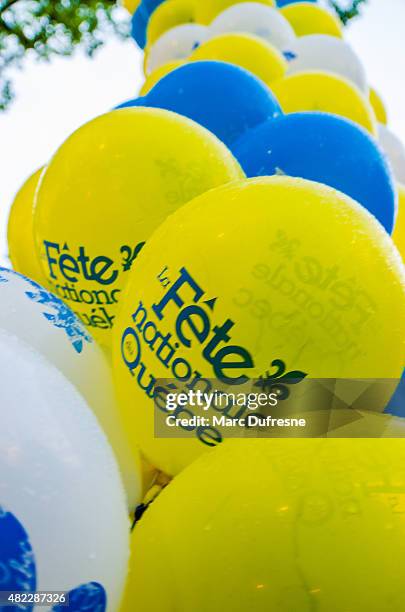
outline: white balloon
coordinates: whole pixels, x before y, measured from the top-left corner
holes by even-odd
[[[129,553],[129,523],[123,487],[117,464],[107,440],[91,411],[81,396],[57,369],[24,342],[4,331],[0,331],[0,387],[1,391],[0,420],[0,591],[70,591],[83,587],[71,595],[76,604],[67,608],[76,612],[83,610],[117,612],[125,583]],[[78,602],[85,597],[101,604],[86,608]],[[101,605],[105,594],[107,598],[107,607]]]
[[[50,363],[54,364],[77,389],[88,403],[99,420],[117,456],[127,492],[129,508],[133,508],[139,503],[141,495],[140,457],[131,451],[117,410],[112,378],[111,369],[104,354],[72,311],[58,298],[43,288],[37,283],[13,271],[0,267],[0,328],[7,331],[23,340],[44,356]]]
[[[200,25],[192,24],[183,24],[170,29],[160,36],[147,53],[146,60],[146,74],[148,74],[157,68],[171,61],[182,60],[188,58],[195,49],[204,42],[208,40],[211,36],[209,28]]]
[[[331,72],[344,77],[352,82],[360,88],[362,92],[368,94],[368,85],[365,70],[359,58],[350,46],[344,41],[336,37],[320,34],[316,34],[297,38],[291,49],[291,59],[289,59],[289,74],[295,73],[316,70]]]
[[[391,166],[395,177],[400,183],[405,184],[405,147],[399,138],[388,128],[382,124],[379,124],[378,128],[379,134],[379,143],[381,147],[386,155]]]
[[[275,9],[260,3],[252,2],[243,2],[245,3],[235,4],[219,14],[211,24],[210,28],[213,35],[235,32],[239,32],[252,34],[264,39],[282,51],[289,51],[296,38],[293,28],[284,16]]]

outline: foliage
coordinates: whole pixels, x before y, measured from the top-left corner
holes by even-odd
[[[27,57],[32,56],[47,61],[55,55],[64,56],[72,55],[76,47],[81,47],[91,56],[113,34],[123,38],[129,36],[129,16],[117,6],[116,0],[0,0],[0,111],[6,109],[13,97],[11,77],[13,68],[20,67]],[[359,8],[368,0],[350,0],[349,4],[343,0],[330,2],[344,24],[359,14]]]
[[[342,7],[342,4],[343,3],[331,0],[331,4],[335,10],[338,16],[344,25],[346,25],[352,19],[359,16],[362,6],[369,0],[353,0],[347,4],[346,2],[346,7]]]
[[[70,56],[76,47],[80,46],[91,56],[106,40],[112,33],[124,37],[129,35],[129,24],[125,12],[118,8],[115,0],[0,0],[0,110],[4,110],[11,100],[13,96],[9,70],[21,66],[24,59],[30,55],[41,59],[47,60],[56,55],[63,56]]]

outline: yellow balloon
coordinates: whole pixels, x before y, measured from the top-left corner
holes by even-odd
[[[271,85],[272,90],[285,113],[304,111],[318,111],[327,112],[345,117],[361,125],[375,136],[377,135],[377,124],[374,112],[369,102],[355,85],[342,77],[327,72],[303,72],[287,76]]]
[[[269,43],[255,36],[246,34],[235,33],[217,36],[202,44],[193,52],[188,61],[211,60],[216,60],[223,61],[235,64],[250,71],[262,80],[265,84],[270,84],[279,79],[283,78],[287,71],[288,65],[286,60],[280,51]]]
[[[171,479],[166,475],[150,464],[148,460],[140,454],[140,470],[142,481],[142,498],[147,499],[149,493],[154,486],[165,486]]]
[[[11,208],[8,223],[8,231],[7,235],[10,261],[14,270],[41,284],[45,282],[44,276],[38,258],[35,245],[33,233],[33,209],[35,192],[38,186],[43,168],[41,168],[28,179],[17,194]]]
[[[166,31],[176,26],[187,23],[196,23],[195,10],[195,0],[169,0],[164,2],[152,13],[147,30],[147,44],[150,46]]]
[[[252,440],[230,441],[201,458],[176,478],[153,503],[133,532],[131,570],[127,593],[133,609],[168,612],[173,610],[199,612],[246,612],[335,612],[352,611],[361,612],[402,611],[405,605],[403,558],[405,554],[405,446],[403,440]]]
[[[298,2],[284,7],[280,9],[281,14],[289,21],[297,36],[304,36],[314,34],[325,34],[341,38],[343,37],[342,24],[336,16],[326,9],[310,2]]]
[[[184,64],[184,61],[173,61],[165,64],[157,68],[153,71],[147,76],[143,85],[140,91],[139,95],[142,96],[146,95],[162,78],[168,74],[173,70]]]
[[[159,472],[155,467],[151,465],[149,461],[141,455],[141,466],[142,488],[142,498],[144,497],[153,485],[157,475]]]
[[[386,108],[382,99],[378,92],[374,88],[370,88],[369,99],[375,113],[378,122],[387,125],[388,121],[387,113]]]
[[[240,4],[240,0],[197,0],[196,5],[196,19],[198,23],[209,25],[221,12],[236,4]],[[275,0],[256,0],[260,3],[274,7],[275,5]]]
[[[401,418],[393,418],[389,415],[367,411],[360,411],[357,414],[358,418],[351,421],[350,423],[348,418],[346,424],[336,428],[331,428],[327,434],[327,438],[388,438],[392,439],[405,437],[405,419]],[[334,417],[333,410],[331,416],[332,422]]]
[[[68,303],[101,344],[108,348],[111,341],[111,332],[122,290],[126,284],[131,266],[137,267],[137,259],[144,244],[154,230],[166,217],[187,201],[207,190],[243,176],[241,169],[227,148],[207,130],[180,115],[157,109],[133,108],[114,111],[89,122],[72,135],[59,149],[47,167],[37,194],[34,229],[38,249],[42,256],[42,265],[49,285],[56,294]]]
[[[310,378],[401,378],[405,343],[405,273],[397,251],[381,225],[361,206],[343,194],[320,184],[286,177],[267,177],[239,182],[209,192],[189,203],[165,221],[150,239],[133,271],[114,331],[113,352],[113,373],[125,427],[132,444],[138,444],[151,463],[169,475],[175,475],[200,454],[227,436],[221,429],[195,425],[185,439],[175,432],[168,438],[165,378],[177,388],[199,389],[207,386],[207,379],[241,377],[258,378],[268,371],[303,372]]]
[[[170,482],[171,478],[153,466],[143,455],[138,452],[139,460],[139,468],[138,473],[140,474],[141,490],[141,496],[137,503],[147,504],[157,496],[155,495]],[[129,507],[131,524],[133,523],[137,506]]]
[[[402,257],[404,264],[405,262],[405,187],[398,183],[399,203],[398,214],[392,237]]]
[[[137,9],[140,3],[140,0],[122,0],[122,4],[131,14],[135,13],[136,9]]]
[[[232,63],[248,70],[268,85],[284,77],[287,72],[288,64],[282,53],[271,44],[253,35],[238,33],[230,33],[217,36],[202,44],[194,51],[187,61],[217,60]],[[183,61],[178,61],[167,63],[153,71],[147,78],[139,94],[144,95],[162,78],[167,74],[184,63]]]

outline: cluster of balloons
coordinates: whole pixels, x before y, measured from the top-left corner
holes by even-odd
[[[12,270],[0,268],[0,383],[4,407],[0,432],[0,591],[68,590],[71,612],[194,611],[293,612],[345,610],[400,612],[405,602],[402,560],[405,550],[403,440],[405,434],[404,381],[391,399],[405,366],[405,148],[388,126],[384,102],[369,85],[362,61],[344,39],[338,17],[317,2],[206,0],[123,0],[131,14],[133,37],[145,51],[145,83],[137,96],[80,127],[59,148],[48,163],[29,178],[16,197],[9,217],[8,238]],[[170,437],[165,429],[168,393],[182,389],[211,391],[214,378],[231,387],[265,376],[287,396],[304,378],[334,380],[336,396],[340,380],[386,379],[383,392],[366,396],[367,408],[317,438],[230,440],[226,427],[196,423]],[[188,407],[177,408],[176,416],[192,415]],[[131,536],[128,519],[138,519]],[[163,484],[166,489],[147,507]]]

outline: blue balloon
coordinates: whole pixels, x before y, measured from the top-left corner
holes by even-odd
[[[395,416],[405,418],[405,370],[394,395],[391,400],[386,409],[385,408],[385,413]]]
[[[164,0],[142,0],[135,12],[132,18],[131,27],[131,33],[132,37],[137,43],[139,47],[143,49],[146,45],[147,39],[147,29],[150,18],[152,14]]]
[[[393,229],[397,203],[397,197],[394,179],[384,156],[377,144],[363,128],[344,118],[322,112],[304,112],[284,115],[268,121],[247,133],[233,146],[232,150],[248,177],[253,177],[278,174],[282,173],[290,176],[299,177],[328,185],[350,196],[359,202],[375,216],[390,234]]]
[[[147,24],[149,20],[150,16],[150,12],[147,7],[147,6],[143,0],[142,0],[139,5],[136,11],[134,12],[138,12],[138,13],[146,23]]]
[[[176,69],[161,79],[145,97],[129,101],[116,108],[144,106],[169,110],[190,118],[212,132],[228,146],[246,132],[270,118],[279,115],[281,111],[279,104],[265,84],[249,72],[235,65],[217,61],[202,61],[186,64]]]
[[[165,0],[142,0],[142,3],[150,16]]]
[[[303,0],[277,0],[277,6],[280,8],[287,5],[294,4],[298,2],[302,2]],[[317,0],[305,0],[307,2],[317,3]]]
[[[137,9],[132,17],[131,26],[131,36],[142,50],[146,44],[146,34],[148,21],[149,17],[145,15],[142,2]]]

